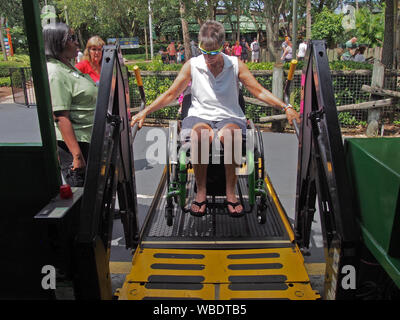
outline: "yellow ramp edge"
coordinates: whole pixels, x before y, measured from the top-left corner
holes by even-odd
[[[287,248],[220,250],[153,249],[147,248],[137,251],[133,257],[132,268],[118,294],[119,298],[129,300],[159,298],[179,298],[217,300],[242,299],[297,299],[312,300],[320,298],[319,294],[312,289],[304,264],[304,260],[298,248],[295,246]]]

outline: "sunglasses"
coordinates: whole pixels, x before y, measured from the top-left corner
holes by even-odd
[[[93,47],[89,49],[90,51],[95,52],[102,52],[103,49],[101,48],[93,48]]]
[[[72,41],[74,42],[78,40],[78,37],[74,34],[70,35],[68,35],[67,38],[67,40]]]
[[[200,50],[203,53],[201,54],[215,55],[219,54],[222,51],[223,47],[222,45],[218,50],[211,51],[207,51],[201,48],[199,43],[199,46],[198,46]]]

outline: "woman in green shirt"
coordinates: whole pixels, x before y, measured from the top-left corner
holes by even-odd
[[[65,23],[57,23],[44,26],[43,33],[52,104],[58,148],[58,152],[62,171],[65,181],[72,186],[83,186],[84,182],[86,164],[91,136],[98,89],[95,84],[91,79],[89,75],[83,74],[69,62],[77,56],[79,45],[77,38],[71,29]]]

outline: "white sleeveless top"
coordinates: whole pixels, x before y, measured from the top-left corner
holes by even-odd
[[[216,78],[208,68],[203,55],[198,56],[190,59],[192,84],[191,85],[191,106],[188,111],[188,116],[194,116],[199,117],[205,120],[214,121],[220,121],[229,118],[237,118],[245,120],[245,116],[239,104],[238,98],[239,92],[238,65],[237,57],[232,57],[221,53],[224,59],[224,66],[222,71]]]

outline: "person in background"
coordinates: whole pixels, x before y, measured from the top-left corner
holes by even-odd
[[[248,53],[250,50],[250,48],[245,38],[242,38],[240,44],[242,48],[241,56],[241,60],[246,63],[248,60]]]
[[[170,64],[175,63],[177,62],[177,58],[176,56],[177,52],[175,47],[175,43],[174,41],[170,41],[172,42],[168,45],[167,50],[169,62]]]
[[[256,62],[257,63],[259,62],[260,50],[260,46],[258,40],[257,42],[257,38],[254,38],[254,40],[251,44],[250,47],[252,54],[252,62]]]
[[[77,38],[72,29],[63,23],[47,24],[43,28],[43,34],[45,54],[46,58],[52,106],[58,150],[59,159],[63,176],[66,182],[73,187],[80,187],[84,186],[85,171],[94,118],[94,114],[97,100],[98,88],[89,75],[83,73],[72,65],[70,61],[76,58],[79,45]]]
[[[226,138],[232,141],[232,149],[241,144],[242,136],[246,131],[246,118],[239,104],[239,83],[241,83],[258,99],[277,109],[284,111],[290,123],[294,121],[300,122],[299,115],[290,104],[286,104],[260,85],[248,68],[238,57],[228,56],[221,52],[225,41],[225,30],[222,24],[216,21],[206,21],[201,27],[199,33],[199,45],[202,55],[191,59],[185,63],[170,88],[149,105],[132,117],[131,127],[137,123],[141,129],[147,115],[168,105],[191,83],[191,105],[188,111],[188,116],[182,121],[181,140],[191,142],[192,161],[197,188],[196,196],[189,209],[191,215],[202,218],[206,213],[207,202],[206,198],[207,164],[201,163],[203,146],[213,140],[217,134],[223,144]],[[231,217],[240,217],[245,215],[243,205],[238,200],[235,192],[237,179],[235,159],[225,157],[226,189],[226,209]],[[242,130],[240,135],[234,134],[235,130]],[[232,156],[236,151],[232,150]]]
[[[345,46],[346,50],[341,57],[341,58],[343,61],[347,61],[351,60],[355,53],[355,50],[358,46],[356,37],[354,37],[352,38],[346,42]]]
[[[241,59],[242,49],[242,48],[238,40],[234,43],[236,44],[232,47],[232,52],[233,54],[231,55],[238,57],[238,59]]]
[[[182,42],[178,42],[177,47],[177,52],[176,57],[177,55],[177,63],[181,63],[181,56],[180,52],[183,47],[181,43]]]
[[[289,36],[285,36],[285,38],[284,43],[283,41],[281,45],[282,51],[282,56],[285,50],[288,45],[288,44],[290,41],[291,40]]]
[[[180,60],[182,64],[185,63],[185,50],[184,46],[182,46],[179,51],[178,54],[180,56]]]
[[[190,43],[191,47],[191,51],[192,57],[195,57],[200,55],[201,53],[195,41],[193,40],[192,39]]]
[[[78,49],[77,58],[76,56],[75,62],[76,64],[82,61],[83,55],[83,53],[79,50],[81,49]]]
[[[168,56],[167,52],[166,52],[164,47],[161,47],[159,53],[161,55],[161,59],[163,64],[167,64],[169,63],[168,60]]]
[[[291,61],[293,57],[292,52],[292,44],[290,40],[287,40],[287,45],[281,57],[281,60],[285,62],[289,62]]]
[[[92,36],[88,41],[86,47],[84,51],[84,55],[81,62],[80,62],[74,66],[83,73],[88,74],[97,86],[99,83],[101,71],[102,53],[103,47],[106,43],[98,36]]]
[[[232,48],[231,50],[230,45],[228,41],[225,41],[223,49],[223,53],[230,56],[231,54],[232,56]]]
[[[364,46],[359,46],[355,51],[355,53],[351,60],[357,62],[365,62],[366,60],[365,55],[364,57],[364,53],[366,49],[366,47]]]
[[[299,49],[297,55],[297,59],[300,61],[304,60],[305,55],[307,50],[307,42],[304,40],[302,36],[299,36],[299,40],[300,44],[299,45]]]

